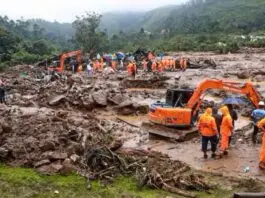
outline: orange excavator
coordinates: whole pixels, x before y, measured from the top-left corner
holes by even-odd
[[[81,71],[82,69],[81,60],[82,62],[82,50],[75,50],[77,51],[73,51],[61,54],[60,59],[60,63],[59,67],[48,67],[48,70],[59,72],[63,72],[65,69],[65,60],[66,58],[76,56],[76,58],[78,65],[78,71]]]
[[[260,95],[254,87],[250,82],[244,83],[245,84],[230,81],[226,81],[213,79],[207,79],[200,83],[195,90],[189,89],[173,89],[167,90],[166,103],[162,103],[160,102],[152,104],[149,113],[149,120],[153,123],[158,124],[161,126],[180,128],[191,128],[196,121],[198,116],[198,111],[202,101],[205,92],[210,89],[218,89],[230,92],[246,95],[256,108],[258,104],[261,99]],[[165,132],[163,135],[163,130],[157,130],[153,132],[149,129],[149,133],[162,136],[167,136],[173,139],[174,135],[172,135]],[[171,132],[175,133],[176,129],[175,130],[171,130]],[[197,130],[195,128],[190,130],[191,131]]]

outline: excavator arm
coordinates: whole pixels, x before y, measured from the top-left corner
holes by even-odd
[[[77,61],[80,65],[82,57],[82,51],[80,50],[76,50],[78,51],[73,51],[66,53],[62,54],[60,60],[60,70],[63,71],[64,71],[64,62],[66,58],[76,56]]]
[[[261,99],[259,94],[252,84],[250,82],[244,83],[245,84],[229,81],[218,80],[212,79],[207,79],[200,83],[195,90],[192,96],[188,102],[187,104],[187,108],[189,108],[193,110],[193,115],[196,113],[201,103],[201,97],[206,90],[211,89],[218,89],[235,93],[243,94],[247,96],[252,103],[257,107],[260,100]]]

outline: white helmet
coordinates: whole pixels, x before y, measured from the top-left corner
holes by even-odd
[[[265,103],[262,101],[260,101],[258,105],[261,106],[265,106]]]

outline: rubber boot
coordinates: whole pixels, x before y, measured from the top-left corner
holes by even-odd
[[[204,159],[207,159],[208,157],[207,153],[204,153]]]
[[[216,158],[216,154],[214,153],[212,153],[211,157],[215,159]]]
[[[227,156],[228,155],[228,151],[225,150],[223,153],[223,155]]]
[[[259,167],[261,170],[265,170],[265,163],[264,162],[260,162],[259,165]]]

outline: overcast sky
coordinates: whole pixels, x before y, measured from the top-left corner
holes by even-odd
[[[6,15],[11,18],[15,18],[16,19],[22,16],[26,19],[31,18],[42,18],[51,21],[55,20],[61,22],[72,22],[75,18],[76,15],[80,15],[86,11],[95,11],[100,13],[109,11],[118,10],[141,11],[151,10],[151,9],[166,5],[179,4],[184,2],[188,0],[0,0],[0,15]]]

